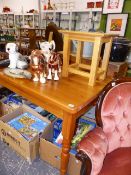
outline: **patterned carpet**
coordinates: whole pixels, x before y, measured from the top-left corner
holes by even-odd
[[[54,168],[50,165],[43,161],[39,159],[36,159],[30,166],[29,163],[27,161],[20,156],[14,151],[4,143],[0,141],[0,175],[59,175],[59,171],[58,170]]]

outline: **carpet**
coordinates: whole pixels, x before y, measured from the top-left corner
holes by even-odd
[[[35,159],[31,165],[29,165],[29,164],[26,160],[19,155],[11,148],[4,143],[0,141],[0,175],[59,175],[59,170],[53,167],[47,163],[43,161],[38,158],[36,160]]]

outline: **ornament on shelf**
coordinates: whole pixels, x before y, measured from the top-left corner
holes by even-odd
[[[48,10],[53,10],[53,9],[51,5],[50,0],[48,0]]]
[[[94,8],[95,6],[95,2],[87,2],[87,8]]]
[[[57,10],[56,4],[53,4],[52,6],[53,10]]]
[[[5,6],[4,8],[3,6],[3,12],[11,12],[11,9],[9,7]]]
[[[75,7],[75,1],[69,1],[68,6],[69,10],[73,10]]]
[[[96,2],[96,8],[102,8],[103,4],[103,1],[100,1]]]
[[[38,11],[34,9],[30,9],[27,13],[31,13],[38,14]]]
[[[47,10],[46,0],[41,0],[42,6],[42,10]]]

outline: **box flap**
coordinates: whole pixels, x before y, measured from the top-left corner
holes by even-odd
[[[7,114],[1,117],[0,120],[4,121],[2,122],[7,122],[16,117],[20,115],[21,113],[22,115],[22,108],[20,107],[18,108],[10,113],[11,114]]]

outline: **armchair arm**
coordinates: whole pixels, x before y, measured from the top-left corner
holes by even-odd
[[[82,161],[81,174],[82,175],[98,175],[102,167],[104,158],[105,158],[107,151],[108,144],[106,136],[102,129],[103,128],[97,127],[86,135],[78,145],[78,151],[79,151],[76,156],[78,159]]]

